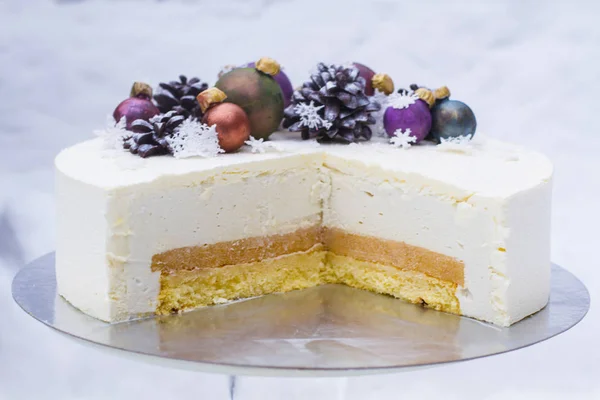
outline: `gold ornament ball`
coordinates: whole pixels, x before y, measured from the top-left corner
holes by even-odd
[[[232,103],[219,103],[211,106],[205,113],[202,122],[210,126],[216,125],[216,130],[218,135],[219,145],[225,152],[229,153],[237,151],[249,138],[250,134],[250,122],[247,115],[242,108]]]

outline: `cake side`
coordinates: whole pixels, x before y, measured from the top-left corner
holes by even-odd
[[[107,256],[108,226],[105,214],[107,199],[106,193],[100,188],[83,183],[63,173],[59,155],[56,164],[56,213],[61,216],[57,221],[56,264],[56,276],[58,293],[83,312],[104,321],[112,321],[115,316],[115,303],[123,296],[124,287],[119,267],[110,265]]]
[[[550,277],[551,271],[550,250],[552,178],[550,177],[531,190],[511,197],[506,214],[506,224],[508,231],[506,242],[506,251],[497,255],[505,259],[506,270],[500,272],[511,279],[506,287],[506,307],[509,317],[506,324],[512,324],[543,308],[547,304],[550,293]],[[532,285],[532,281],[538,284]]]

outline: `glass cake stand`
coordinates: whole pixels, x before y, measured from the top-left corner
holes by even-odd
[[[587,289],[574,275],[557,265],[552,265],[552,284],[549,304],[541,311],[508,328],[502,328],[471,319],[439,312],[384,296],[339,285],[328,285],[282,294],[275,294],[202,309],[177,315],[153,317],[114,324],[105,323],[85,315],[57,295],[53,252],[34,261],[18,272],[11,286],[14,300],[30,315],[53,329],[89,344],[130,357],[164,366],[227,374],[231,375],[230,388],[233,397],[236,375],[282,376],[345,376],[407,371],[494,355],[533,345],[566,331],[578,323],[589,309],[590,299]]]

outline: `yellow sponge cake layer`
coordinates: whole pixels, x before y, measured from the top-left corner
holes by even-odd
[[[319,245],[312,250],[290,254],[257,262],[225,266],[217,268],[207,268],[191,270],[181,270],[161,275],[161,289],[159,295],[159,306],[156,312],[160,314],[193,309],[199,307],[227,302],[238,299],[258,296],[271,293],[284,292],[312,287],[321,283],[320,273],[324,268],[325,253]]]
[[[455,283],[432,277],[420,272],[399,269],[393,266],[357,260],[350,257],[342,256],[329,252],[326,258],[326,268],[322,277],[324,283],[340,283],[353,287],[378,293],[385,294],[417,304],[423,305],[437,310],[456,314],[460,314],[459,302],[455,294],[457,287]]]

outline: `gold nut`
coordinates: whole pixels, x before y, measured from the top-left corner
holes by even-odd
[[[386,74],[378,73],[373,76],[372,80],[372,84],[373,88],[380,91],[387,95],[393,93],[394,89],[394,85],[393,81],[390,76]]]
[[[439,100],[444,99],[450,97],[450,91],[448,87],[447,86],[443,86],[434,90],[433,94],[436,100]]]
[[[203,113],[208,109],[211,105],[223,102],[227,97],[225,93],[216,87],[212,87],[198,94],[196,98],[198,102]]]
[[[131,89],[130,96],[131,97],[143,97],[152,98],[153,91],[150,85],[147,84],[142,82],[134,82],[134,83]]]
[[[280,65],[274,60],[270,58],[266,57],[261,57],[256,63],[256,69],[262,72],[273,76],[279,73],[280,69]]]
[[[420,99],[424,101],[428,104],[430,108],[434,105],[435,101],[435,98],[432,92],[428,89],[422,88],[418,88],[415,92],[415,93]]]

